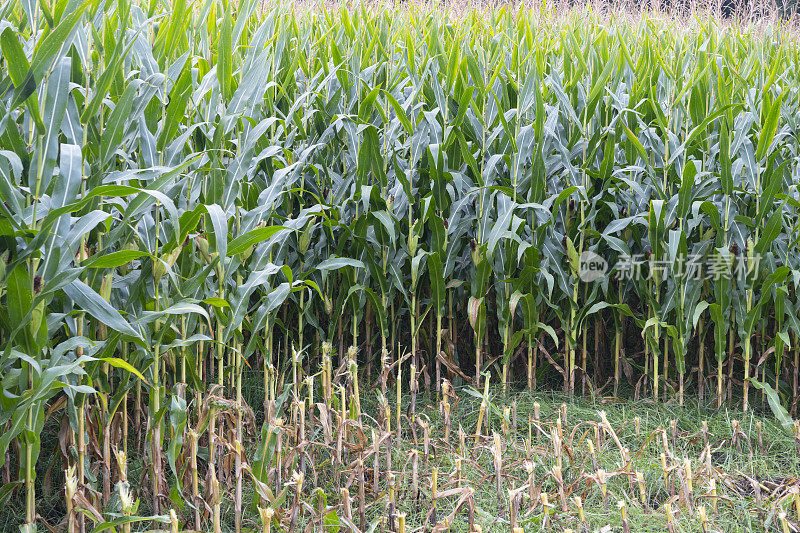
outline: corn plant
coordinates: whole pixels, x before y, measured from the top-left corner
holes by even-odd
[[[380,383],[381,422],[370,447],[392,460],[393,441],[433,429],[416,402],[420,387],[437,391],[448,420],[458,420],[453,384],[486,387],[489,372],[509,396],[517,385],[596,394],[612,379],[614,394],[683,402],[687,394],[715,388],[717,401],[750,410],[756,394],[782,418],[798,388],[798,306],[797,171],[798,93],[796,41],[790,28],[721,21],[710,14],[676,22],[645,15],[615,19],[583,10],[559,14],[546,6],[457,11],[367,5],[311,8],[221,0],[161,2],[6,2],[0,3],[0,407],[0,463],[8,495],[24,508],[23,529],[34,531],[44,456],[59,457],[65,475],[70,533],[108,522],[121,527],[143,519],[221,530],[231,493],[233,530],[241,530],[249,512],[261,507],[266,529],[326,516],[330,503],[318,492],[309,504],[314,461],[331,452],[339,476],[348,460],[363,461],[353,479],[369,478],[363,466],[376,458],[351,456],[367,439],[364,396]],[[553,519],[548,490],[564,507],[570,481],[565,469],[529,503],[537,514]],[[474,515],[474,496],[462,486],[437,489],[436,510],[452,495]],[[582,269],[587,254],[607,261],[605,277],[586,280]],[[58,451],[41,449],[54,422],[62,424]],[[309,445],[316,422],[323,427],[325,453]],[[365,497],[358,496],[360,509],[346,518],[366,525]],[[258,496],[251,511],[243,500],[251,481]],[[493,405],[483,416],[515,425]],[[134,481],[126,470],[130,460],[143,466]],[[502,471],[511,463],[494,447]],[[257,447],[256,419],[266,425]],[[397,402],[392,431],[390,401]],[[516,491],[507,504],[519,507]]]

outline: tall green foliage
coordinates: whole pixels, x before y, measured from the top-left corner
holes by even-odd
[[[600,385],[612,364],[620,380],[620,358],[634,384],[644,374],[652,392],[680,390],[700,354],[698,337],[712,344],[721,402],[725,374],[743,380],[744,408],[748,406],[748,378],[767,371],[784,395],[790,388],[784,355],[798,336],[797,143],[799,100],[797,43],[779,29],[764,34],[697,20],[688,27],[645,18],[636,23],[600,21],[588,14],[560,17],[538,10],[504,8],[460,15],[409,9],[347,8],[301,11],[278,5],[262,12],[255,0],[187,2],[4,1],[0,9],[0,334],[2,371],[0,465],[15,438],[27,494],[27,528],[34,528],[35,469],[46,408],[63,396],[81,482],[86,482],[87,410],[98,406],[106,424],[146,402],[150,420],[148,462],[155,495],[182,489],[175,461],[188,418],[212,441],[208,455],[212,465],[221,424],[214,404],[203,412],[204,397],[242,398],[242,373],[263,356],[265,376],[279,376],[291,362],[317,369],[323,341],[329,341],[343,359],[346,345],[360,346],[359,360],[387,368],[411,348],[416,371],[465,380],[498,366],[493,375],[531,385],[559,370],[566,389]],[[593,252],[612,265],[606,277],[588,283],[580,277],[584,252]],[[690,255],[718,275],[704,280],[685,270]],[[697,324],[713,327],[714,335],[702,336]],[[112,437],[101,430],[101,447]]]

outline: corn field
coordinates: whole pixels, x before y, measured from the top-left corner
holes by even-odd
[[[622,455],[614,474],[586,463],[586,439],[564,435],[567,420],[521,423],[489,400],[557,388],[569,397],[624,397],[683,405],[687,396],[745,412],[768,405],[788,439],[800,439],[796,422],[800,360],[800,164],[800,55],[793,29],[693,18],[599,16],[586,9],[562,15],[545,5],[452,12],[421,7],[342,6],[301,9],[242,1],[4,0],[0,3],[0,455],[0,501],[25,508],[22,532],[36,531],[43,478],[64,480],[59,531],[127,531],[160,522],[191,530],[406,530],[400,494],[418,499],[423,484],[434,513],[414,527],[445,531],[469,508],[468,531],[475,531],[473,486],[439,471],[427,464],[431,440],[480,471],[476,450],[487,450],[508,527],[586,528],[585,519],[557,519],[583,497],[572,483],[595,483],[608,508],[605,476],[629,478],[613,495],[624,506],[642,505],[674,527],[673,511],[700,517],[717,511],[718,496],[699,505],[693,496],[692,465],[677,455],[676,430],[651,428],[655,439],[665,435],[662,462],[667,504],[640,501],[634,461],[606,418],[590,422],[596,448],[605,441]],[[759,519],[768,508],[774,527],[797,528],[780,506],[800,505],[796,484],[757,497]],[[737,491],[741,483],[714,471],[707,432],[694,482]],[[480,402],[479,418],[459,431],[456,390]],[[552,459],[550,497],[535,477],[542,454]],[[333,490],[327,495],[309,479],[325,468]],[[411,441],[408,473],[391,460]],[[754,440],[732,425],[732,444]],[[49,456],[60,459],[55,474],[40,465]],[[375,505],[389,510],[367,524]],[[517,458],[504,467],[502,447]],[[437,516],[437,499],[452,500]],[[128,481],[129,458],[139,469]],[[357,511],[347,492],[357,487]]]

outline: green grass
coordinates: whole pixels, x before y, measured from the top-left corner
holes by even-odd
[[[660,456],[664,449],[659,430],[666,428],[671,441],[672,421],[677,422],[676,446],[670,448],[679,462],[689,457],[695,477],[694,503],[706,505],[712,527],[724,532],[751,531],[778,526],[776,514],[780,507],[789,512],[792,500],[776,503],[800,475],[800,462],[791,433],[782,429],[769,414],[758,410],[747,413],[716,408],[710,403],[689,399],[684,406],[616,398],[572,398],[552,392],[515,392],[506,399],[499,388],[490,390],[490,428],[501,433],[503,452],[503,490],[523,487],[526,482],[525,459],[534,462],[537,482],[555,505],[552,516],[552,530],[580,529],[572,496],[579,495],[583,500],[587,525],[592,532],[608,524],[621,531],[621,518],[615,502],[625,500],[631,531],[664,531],[667,522],[663,503],[672,500],[677,531],[700,531],[698,514],[673,500],[664,484]],[[402,439],[393,438],[392,464],[398,480],[398,510],[407,513],[407,525],[412,528],[422,527],[430,502],[430,478],[434,465],[439,470],[439,490],[451,489],[456,457],[463,457],[463,485],[475,488],[475,520],[486,531],[508,530],[509,502],[506,492],[499,498],[496,494],[491,440],[484,435],[477,446],[473,443],[480,402],[473,396],[460,391],[453,410],[454,425],[450,441],[443,442],[444,424],[437,407],[420,395],[417,416],[431,422],[431,452],[426,460],[421,457],[419,473],[421,496],[417,501],[411,495],[410,449],[423,450],[422,429],[417,427],[416,443],[405,419]],[[611,477],[608,483],[608,510],[604,509],[599,489],[585,477],[594,473],[585,438],[594,438],[593,424],[600,421],[599,411],[605,411],[622,444],[631,451],[631,472],[640,471],[645,480],[647,506],[640,505],[638,485],[631,485],[624,476]],[[569,512],[561,513],[555,480],[544,476],[556,465],[549,433],[560,416],[562,405],[566,405],[565,448],[571,451],[563,456],[564,483],[569,486]],[[315,508],[316,486],[325,493],[327,503],[336,513],[340,499],[333,479],[332,455],[312,445],[317,471],[317,485],[311,484],[309,467],[304,498]],[[385,521],[388,496],[385,474],[375,492],[371,482],[372,459],[368,458],[367,524]],[[707,482],[709,475],[700,459],[704,447],[700,432],[703,421],[707,422],[712,465],[721,497],[716,514],[712,514]],[[620,452],[610,436],[595,450],[599,467],[610,473],[620,468]],[[38,511],[46,520],[63,516],[63,496],[55,489],[48,496],[38,498]],[[541,504],[530,509],[530,500],[523,499],[519,525],[526,531],[540,531]],[[539,403],[544,434],[534,437],[533,455],[527,455],[528,415],[533,416],[535,402]],[[751,488],[743,476],[754,477],[770,488],[780,487],[771,497],[765,487],[763,504],[757,505]],[[20,520],[21,507],[13,504],[0,513],[0,529],[7,530]],[[504,435],[501,413],[516,401],[518,427]],[[246,379],[245,391],[255,407],[262,392],[258,379]],[[223,498],[223,531],[232,531],[233,501]],[[135,487],[142,473],[142,459],[133,456],[130,467],[130,479]],[[740,450],[731,444],[732,423],[736,419],[749,441],[739,436]],[[439,518],[449,513],[458,497],[438,501]],[[460,511],[451,531],[467,531],[466,510]],[[376,416],[374,395],[367,394],[363,406],[367,415]],[[244,526],[257,526],[259,517],[252,508],[245,513]],[[467,435],[466,450],[459,450],[458,424]],[[54,486],[64,481],[57,470],[50,473]],[[148,500],[143,499],[138,514],[148,515]],[[50,444],[55,426],[45,431],[44,443]],[[763,450],[759,446],[756,424],[761,421]],[[310,430],[310,440],[319,444],[321,436]],[[38,465],[41,472],[53,465],[45,460]],[[640,434],[636,435],[634,417],[640,418]],[[356,484],[350,487],[354,502],[357,494]],[[353,470],[347,467],[342,470],[343,479]],[[261,420],[263,413],[256,407],[256,417]],[[357,454],[346,455],[354,464]],[[245,502],[253,495],[247,487]],[[409,406],[407,393],[403,410]],[[250,457],[256,450],[250,445]]]
[[[741,474],[790,486],[800,474],[800,464],[792,438],[768,416],[718,409],[709,404],[690,401],[682,407],[644,401],[584,399],[571,401],[562,395],[547,393],[523,393],[512,396],[517,402],[518,430],[503,440],[504,464],[513,465],[508,474],[518,480],[503,483],[506,489],[524,485],[525,473],[521,464],[525,457],[528,413],[533,413],[533,402],[539,402],[545,428],[554,427],[563,402],[567,404],[568,425],[565,429],[568,435],[574,426],[586,421],[599,422],[598,410],[604,410],[622,442],[632,453],[632,470],[644,473],[649,509],[638,504],[638,488],[632,490],[627,481],[615,477],[609,484],[609,512],[603,508],[600,493],[596,486],[588,487],[584,475],[593,470],[584,436],[593,436],[588,425],[575,433],[573,442],[565,442],[573,453],[574,461],[564,458],[564,483],[577,483],[573,494],[583,496],[586,519],[592,531],[605,525],[620,526],[620,517],[615,505],[619,498],[628,503],[629,520],[633,531],[665,531],[666,519],[662,505],[671,497],[665,487],[660,463],[661,441],[654,436],[660,428],[670,428],[673,420],[677,421],[677,447],[672,450],[680,461],[687,456],[697,470],[703,446],[699,433],[702,421],[707,421],[713,455],[712,466],[739,486]],[[493,471],[490,444],[484,440],[475,448],[469,436],[467,457],[476,459],[478,468],[466,468],[466,476],[477,489],[478,524],[483,524],[483,531],[494,531],[496,527],[508,526],[508,498],[498,499],[491,477]],[[741,492],[719,489],[730,501],[719,504],[719,513],[710,520],[720,531],[750,531],[760,528],[764,521],[757,518],[755,505],[749,487],[741,486]],[[555,465],[549,435],[535,438],[535,451],[532,457],[539,477]],[[610,437],[596,451],[599,466],[610,472],[619,468],[620,452]],[[471,397],[461,395],[459,417],[466,433],[474,433],[479,404]],[[730,444],[732,420],[739,420],[753,447],[752,455],[746,442],[740,452]],[[700,531],[700,524],[695,513],[676,509],[678,531]],[[574,504],[570,501],[570,514],[554,513],[554,529],[568,528],[578,529]],[[446,473],[453,470],[455,454],[442,449],[430,463]],[[410,513],[409,522],[422,526],[423,510],[409,503],[400,507]],[[537,506],[524,530],[537,531],[542,509]],[[435,433],[442,430],[437,411],[430,405],[422,411],[436,423]],[[401,461],[413,444],[406,439],[395,453],[396,460]],[[761,421],[764,452],[759,451],[756,433],[756,421]],[[553,503],[557,485],[551,480],[544,483]],[[695,483],[695,495],[706,493],[707,484]],[[492,428],[501,432],[500,419],[496,415],[492,417]],[[641,420],[640,435],[636,437],[634,420],[637,415]],[[511,405],[499,397],[494,399],[497,406]],[[467,531],[463,522],[454,531]],[[766,510],[764,516],[769,520],[772,511]],[[694,471],[703,478],[707,473]]]

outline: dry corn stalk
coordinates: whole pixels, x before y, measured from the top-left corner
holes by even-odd
[[[484,418],[487,407],[486,399],[488,396],[490,379],[491,375],[487,373],[486,378],[484,384],[484,392],[482,400],[480,405],[478,419],[475,432],[475,443],[478,444],[480,437]]]
[[[621,443],[616,433],[608,420],[607,415],[605,411],[600,411],[599,414],[605,431],[609,433],[620,451],[623,461],[625,460],[624,455],[624,447]]]
[[[495,472],[496,486],[497,494],[498,498],[502,498],[502,450],[501,437],[497,432],[493,432],[493,459]]]
[[[449,442],[450,438],[451,426],[451,406],[446,395],[443,395],[441,403],[441,411],[443,419],[445,429],[444,438],[445,442]]]
[[[697,511],[700,519],[703,533],[709,533],[709,522],[707,517],[705,508],[704,506],[700,506]]]
[[[431,516],[431,522],[435,524],[437,521],[436,515],[436,511],[438,495],[438,467],[433,467],[431,478],[431,510],[430,508]]]
[[[665,512],[667,519],[667,528],[670,533],[675,533],[675,523],[674,516],[672,510],[671,503],[667,502],[664,505]]]
[[[549,528],[550,524],[550,507],[548,494],[543,491],[540,495],[541,502],[543,507],[543,511],[542,528],[545,529]]]
[[[608,509],[607,500],[607,477],[605,469],[598,469],[596,475],[597,479],[600,489],[604,508]]]
[[[526,472],[528,476],[528,496],[531,501],[531,505],[534,505],[538,499],[536,493],[537,488],[535,482],[535,466],[533,462],[529,461],[525,461],[524,466]]]
[[[686,458],[685,457],[683,467],[687,492],[686,497],[689,506],[691,506],[693,498],[693,476],[690,459]]]
[[[349,490],[345,487],[340,488],[340,492],[342,503],[342,508],[344,516],[348,521],[353,522],[352,505]]]
[[[588,451],[592,464],[593,471],[597,472],[599,468],[595,452],[595,449],[593,441],[587,437],[587,447]]]
[[[718,498],[716,480],[712,477],[709,481],[709,493],[711,497],[712,506],[712,510],[715,515],[717,511]]]
[[[565,491],[563,475],[561,467],[559,465],[555,465],[552,470],[552,475],[556,482],[558,486],[558,491],[560,503],[562,508],[562,512],[566,513],[568,511],[567,502],[566,492]]]
[[[584,513],[583,501],[580,496],[573,496],[573,502],[574,502],[578,512],[578,518],[581,524],[585,529],[586,525],[586,521]]]
[[[170,529],[171,533],[178,533],[179,529],[179,524],[178,520],[177,515],[174,509],[170,509],[169,512],[170,525]]]
[[[272,508],[263,508],[259,507],[259,513],[262,524],[262,533],[271,533],[272,529],[272,520],[276,511]]]
[[[638,486],[640,502],[646,510],[647,507],[646,487],[643,474],[639,471],[635,472],[636,481]]]
[[[620,511],[623,528],[623,533],[630,533],[630,526],[627,517],[627,511],[626,504],[624,500],[620,500],[617,502],[617,506]]]
[[[401,413],[402,391],[402,366],[398,365],[397,369],[396,384],[396,415],[395,430],[398,438],[402,437],[401,436]]]

